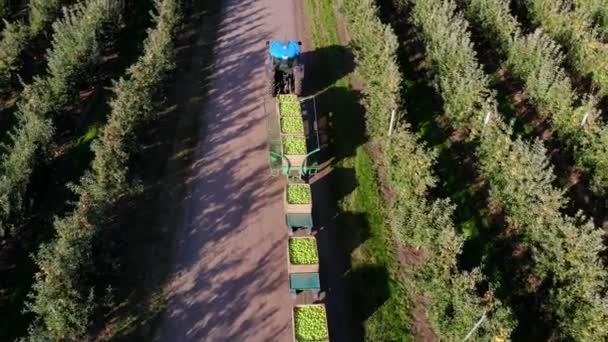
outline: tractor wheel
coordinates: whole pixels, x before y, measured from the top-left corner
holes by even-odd
[[[303,80],[300,74],[299,76],[298,73],[295,73],[294,76],[294,94],[298,96],[302,95]]]

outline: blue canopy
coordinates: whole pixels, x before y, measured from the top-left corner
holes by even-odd
[[[288,41],[284,42],[277,40],[275,40],[270,43],[269,50],[270,54],[274,57],[280,59],[288,59],[296,57],[300,54],[300,46],[297,41],[293,40]]]

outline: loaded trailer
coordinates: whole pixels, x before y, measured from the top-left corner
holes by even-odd
[[[316,101],[314,96],[299,99],[296,95],[280,95],[275,98],[266,100],[264,104],[268,121],[269,167],[272,175],[285,175],[292,180],[298,179],[305,180],[318,173],[319,169],[319,163],[320,141],[317,123]]]
[[[287,243],[287,263],[289,278],[289,290],[296,300],[304,300],[305,304],[294,305],[292,319],[294,341],[300,342],[317,341],[329,341],[329,333],[325,305],[318,303],[321,286],[319,274],[319,258],[315,236],[312,232],[313,225],[312,210],[312,194],[308,180],[319,172],[320,139],[317,124],[317,111],[315,96],[301,98],[304,67],[300,58],[300,50],[301,42],[293,41],[282,42],[276,41],[266,43],[268,49],[266,61],[267,93],[264,102],[264,108],[268,122],[268,158],[270,173],[274,176],[286,175],[287,181],[283,194],[287,226],[289,230],[289,237]],[[308,296],[298,297],[299,292],[314,293],[314,300]]]
[[[280,95],[275,98],[269,99],[266,105],[268,121],[268,158],[270,174],[274,176],[285,175],[290,184],[304,183],[319,172],[320,139],[317,124],[316,101],[314,97],[300,99],[294,95]],[[290,235],[296,229],[302,228],[310,230],[313,226],[312,209],[311,204],[299,204],[289,203],[289,185],[284,194],[286,209],[286,220]]]

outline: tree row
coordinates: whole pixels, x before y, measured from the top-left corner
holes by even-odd
[[[580,13],[579,14],[587,17],[594,25],[600,32],[605,41],[608,40],[608,1],[604,0],[574,0],[574,10]]]
[[[470,130],[478,141],[476,152],[479,161],[478,170],[490,187],[490,199],[502,207],[508,224],[516,230],[516,238],[529,253],[532,265],[528,275],[522,279],[520,294],[526,291],[526,281],[534,279],[542,284],[538,310],[546,315],[557,327],[562,336],[576,340],[585,341],[604,340],[608,335],[608,330],[601,322],[608,318],[604,288],[607,274],[599,258],[599,253],[604,249],[600,231],[583,218],[565,216],[560,212],[566,201],[561,190],[552,186],[555,177],[545,155],[545,149],[538,140],[530,146],[519,138],[512,138],[512,132],[496,109],[496,101],[490,88],[488,79],[477,60],[466,21],[453,1],[432,0],[412,3],[412,22],[419,29],[420,37],[426,48],[426,56],[436,77],[435,85],[443,99],[445,115],[450,119],[454,128]]]
[[[15,80],[20,68],[19,63],[23,52],[34,38],[46,29],[55,19],[60,12],[62,6],[70,2],[69,0],[31,0],[29,4],[29,17],[28,22],[18,21],[11,23],[5,21],[5,26],[1,34],[0,45],[0,94],[8,93],[11,89],[12,84]]]
[[[24,90],[18,101],[16,115],[18,122],[10,133],[9,143],[2,147],[2,156],[0,162],[0,231],[9,229],[11,216],[21,211],[24,200],[24,195],[34,168],[41,155],[52,141],[54,130],[53,121],[67,105],[77,101],[79,85],[86,81],[88,70],[101,62],[101,54],[104,43],[104,34],[108,25],[117,19],[122,6],[120,0],[90,0],[77,4],[64,11],[64,16],[53,24],[52,45],[47,54],[47,75],[43,77],[35,77],[33,83],[25,86]]]
[[[485,325],[475,333],[478,338],[508,337],[514,325],[512,314],[492,294],[491,290],[479,292],[484,278],[478,268],[468,273],[458,269],[458,260],[465,239],[457,232],[452,219],[454,208],[448,199],[427,200],[429,189],[435,185],[436,179],[432,171],[436,156],[408,130],[405,117],[401,119],[402,124],[391,137],[385,138],[391,110],[400,110],[403,105],[400,93],[402,80],[397,62],[397,38],[389,25],[382,24],[373,0],[350,0],[343,3],[342,12],[346,18],[357,67],[355,72],[365,85],[362,102],[366,110],[366,120],[368,131],[374,142],[382,147],[383,157],[379,171],[387,173],[390,187],[395,196],[387,206],[385,217],[386,224],[390,227],[393,245],[388,247],[396,256],[400,250],[409,248],[423,255],[423,260],[418,264],[401,263],[392,277],[401,284],[412,301],[416,298],[425,298],[427,317],[433,329],[434,334],[442,340],[461,340],[485,312],[489,318]],[[390,335],[398,340],[406,337]],[[412,307],[411,301],[406,307]]]
[[[75,340],[83,338],[91,324],[94,312],[98,308],[99,300],[95,295],[103,287],[102,280],[96,279],[95,258],[92,248],[94,241],[99,237],[98,233],[111,223],[112,214],[124,198],[134,193],[139,187],[129,179],[129,161],[135,142],[137,129],[143,123],[153,118],[154,100],[162,89],[162,85],[168,74],[175,66],[173,40],[180,17],[178,3],[174,0],[157,0],[154,18],[157,27],[149,31],[144,44],[144,51],[136,63],[129,68],[127,75],[114,83],[113,89],[115,96],[110,105],[112,111],[99,139],[93,143],[94,158],[90,169],[72,189],[78,194],[78,200],[73,211],[55,222],[56,238],[41,247],[35,258],[40,270],[37,274],[28,309],[37,316],[29,331],[31,340]]]
[[[584,16],[596,27],[601,34],[605,41],[608,39],[608,0],[573,0],[574,10],[580,14],[578,15]]]
[[[569,62],[582,76],[589,76],[599,89],[602,95],[608,95],[608,46],[602,42],[598,32],[592,25],[590,18],[587,13],[570,9],[570,2],[565,0],[517,0],[517,3],[526,7],[528,16],[535,24],[540,26],[554,39],[564,47]],[[584,1],[578,1],[579,5]]]
[[[562,140],[575,152],[576,164],[591,174],[593,190],[600,194],[606,193],[608,186],[608,128],[599,116],[599,111],[594,107],[595,101],[589,96],[583,99],[578,97],[567,74],[561,66],[564,60],[559,46],[541,30],[537,30],[527,35],[522,34],[518,22],[511,14],[507,2],[492,0],[488,1],[466,0],[466,12],[480,27],[487,41],[494,42],[512,73],[524,82],[524,88],[530,99],[542,116],[550,118]]]

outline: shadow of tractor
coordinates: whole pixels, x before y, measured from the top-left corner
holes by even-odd
[[[335,84],[339,80],[353,72],[355,68],[354,58],[350,49],[344,46],[336,45],[332,45],[323,47],[310,51],[303,52],[301,57],[305,67],[303,90],[303,96],[307,96],[319,93]],[[341,61],[339,64],[334,61]]]

